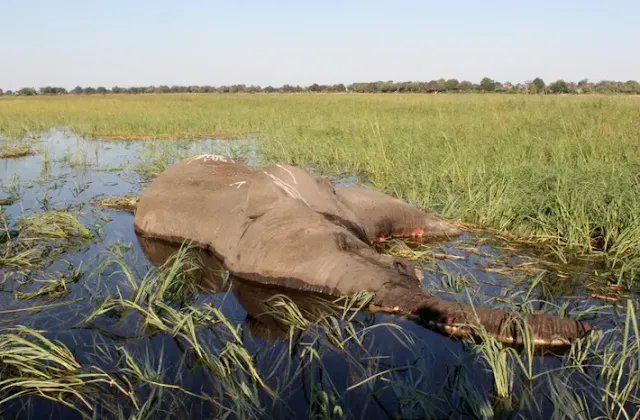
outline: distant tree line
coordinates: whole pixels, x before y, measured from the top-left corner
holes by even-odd
[[[286,84],[280,87],[237,84],[226,86],[155,86],[122,88],[115,86],[110,89],[101,86],[96,88],[77,86],[69,91],[62,87],[42,87],[38,89],[26,87],[14,92],[10,90],[4,91],[0,88],[0,95],[34,96],[39,95],[69,95],[146,94],[190,93],[285,93],[314,92],[320,93],[343,92],[366,93],[458,93],[481,92],[546,94],[586,94],[590,93],[613,94],[640,94],[640,83],[630,80],[625,82],[607,81],[592,82],[586,79],[576,82],[569,82],[558,80],[548,84],[542,79],[538,78],[522,83],[501,82],[485,77],[478,83],[453,79],[442,79],[425,82],[395,82],[391,81],[359,82],[348,85],[340,84],[328,85],[315,83],[305,87]]]

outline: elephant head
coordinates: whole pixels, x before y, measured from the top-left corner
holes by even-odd
[[[388,311],[415,318],[425,326],[454,337],[479,338],[478,328],[484,328],[489,335],[506,344],[521,344],[523,339],[512,321],[516,314],[494,309],[472,307],[442,300],[425,294],[421,289],[419,271],[404,260],[379,254],[370,244],[391,236],[418,236],[430,238],[444,238],[460,235],[459,229],[404,202],[381,193],[358,187],[333,188],[328,182],[291,165],[274,165],[256,168],[217,155],[204,155],[183,160],[169,167],[152,182],[140,198],[134,220],[135,231],[142,237],[159,239],[179,244],[185,241],[197,244],[206,250],[236,277],[264,285],[288,288],[305,293],[317,293],[329,296],[346,296],[362,291],[375,292],[375,304]],[[525,315],[537,346],[567,346],[573,339],[583,337],[592,327],[577,321],[546,315]]]

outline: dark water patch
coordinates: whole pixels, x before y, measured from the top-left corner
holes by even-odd
[[[116,418],[121,415],[217,418],[226,413],[232,417],[287,418],[308,417],[310,413],[363,418],[476,418],[518,413],[526,418],[548,418],[561,402],[540,396],[553,394],[547,377],[580,389],[594,406],[604,392],[596,368],[559,370],[571,364],[570,356],[536,357],[530,361],[534,373],[558,371],[531,381],[522,378],[519,365],[504,362],[514,377],[511,404],[496,398],[495,382],[508,375],[487,368],[486,360],[493,354],[477,346],[455,341],[390,314],[362,312],[345,317],[305,295],[273,290],[227,278],[209,280],[175,276],[160,293],[166,275],[159,267],[176,249],[150,249],[134,233],[131,213],[93,206],[90,202],[116,196],[139,196],[150,174],[183,157],[203,153],[245,156],[250,164],[258,160],[249,142],[123,142],[85,141],[55,130],[38,145],[39,154],[0,163],[3,197],[12,199],[2,206],[2,216],[12,234],[0,247],[12,246],[21,242],[20,219],[56,210],[72,215],[92,233],[91,239],[73,247],[37,245],[48,252],[41,263],[19,268],[1,268],[0,325],[4,337],[16,325],[43,331],[46,337],[68,347],[82,371],[100,368],[113,379],[113,384],[78,387],[95,411],[90,411],[79,398],[69,400],[86,412],[101,418]],[[567,314],[588,320],[606,330],[625,320],[624,309],[593,298],[585,285],[593,280],[593,266],[566,267],[548,263],[532,250],[522,249],[488,235],[473,233],[452,241],[416,249],[424,254],[414,262],[423,268],[425,289],[445,299],[486,306]],[[78,413],[46,399],[25,397],[4,403],[5,415],[21,417],[78,417]],[[336,175],[329,178],[338,185],[358,182],[356,175]],[[264,305],[265,298],[280,306],[270,316]],[[119,387],[136,395],[136,405]],[[12,372],[1,370],[0,381]],[[42,287],[59,285],[44,293]],[[304,312],[299,318],[296,308]]]

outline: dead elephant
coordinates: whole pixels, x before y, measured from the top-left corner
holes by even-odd
[[[371,246],[373,242],[394,236],[411,236],[435,238],[449,238],[462,234],[459,229],[404,202],[381,193],[360,187],[334,187],[325,179],[313,176],[303,169],[288,165],[273,165],[258,169],[219,155],[203,155],[183,160],[169,167],[154,180],[142,195],[137,207],[134,224],[137,235],[178,243],[195,243],[212,254],[237,278],[332,296],[346,296],[363,290],[375,292],[375,304],[403,315],[413,314],[422,325],[453,337],[480,339],[480,327],[504,344],[522,344],[523,337],[514,320],[516,314],[494,309],[473,307],[443,300],[425,294],[420,287],[419,272],[404,260],[379,254]],[[531,328],[535,345],[542,347],[561,347],[569,345],[573,339],[584,337],[594,327],[579,321],[547,315],[522,315]]]

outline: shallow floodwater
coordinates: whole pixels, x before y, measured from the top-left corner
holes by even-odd
[[[126,281],[116,265],[101,266],[117,250],[140,278],[155,269],[133,231],[133,217],[130,213],[93,206],[90,202],[114,196],[139,196],[145,185],[144,167],[200,153],[236,154],[247,153],[250,164],[256,158],[250,142],[211,141],[189,142],[141,142],[85,141],[61,131],[54,131],[37,145],[38,154],[18,159],[0,159],[0,200],[4,200],[3,213],[11,231],[23,217],[59,209],[72,214],[95,235],[92,240],[73,250],[51,250],[52,260],[37,268],[0,269],[5,279],[0,296],[0,328],[22,325],[46,332],[47,338],[66,344],[81,365],[101,366],[115,375],[124,366],[122,356],[115,349],[124,347],[166,382],[198,395],[216,389],[216,377],[193,360],[183,345],[168,333],[148,328],[141,329],[139,319],[126,319],[110,314],[100,315],[89,326],[81,322],[107,299],[125,289]],[[241,292],[213,290],[192,296],[191,304],[218,308],[238,329],[243,346],[254,359],[258,372],[280,396],[277,402],[261,389],[257,393],[264,418],[304,418],[319,407],[331,414],[337,404],[348,418],[480,418],[492,412],[494,379],[484,364],[470,362],[470,347],[388,314],[359,315],[357,319],[364,325],[371,354],[363,354],[361,349],[344,349],[327,344],[328,339],[302,331],[296,349],[292,350],[289,334],[259,322],[249,306],[255,299],[267,297],[275,293],[258,287]],[[425,290],[437,293],[443,298],[485,306],[518,308],[517,304],[537,298],[565,306],[566,313],[577,314],[586,308],[605,306],[584,287],[593,280],[592,267],[561,267],[540,261],[536,253],[483,234],[467,234],[455,240],[430,246],[439,258],[415,262],[423,268]],[[216,415],[217,405],[185,394],[179,404],[157,393],[147,384],[139,385],[141,394],[157,400],[164,411],[155,414],[172,417],[184,416],[208,418]],[[78,413],[59,404],[35,399],[28,404],[16,399],[4,405],[5,414],[15,418],[75,417]],[[48,279],[80,273],[73,282],[65,284],[65,293],[20,299],[16,292],[33,293]],[[535,398],[538,407],[504,409],[507,417],[519,411],[526,418],[548,418],[554,409],[550,401]],[[620,321],[623,312],[603,310],[583,318],[606,330]],[[536,372],[561,367],[560,357],[540,357],[533,360]],[[228,400],[218,403],[232,408],[242,396],[224,394]],[[114,414],[114,408],[95,407],[100,417]],[[533,303],[524,310],[550,310],[545,304]],[[356,182],[354,178],[344,178],[338,184]],[[132,408],[123,403],[123,418]],[[310,356],[312,348],[319,354],[317,360]],[[373,359],[379,371],[389,372],[376,375]]]

